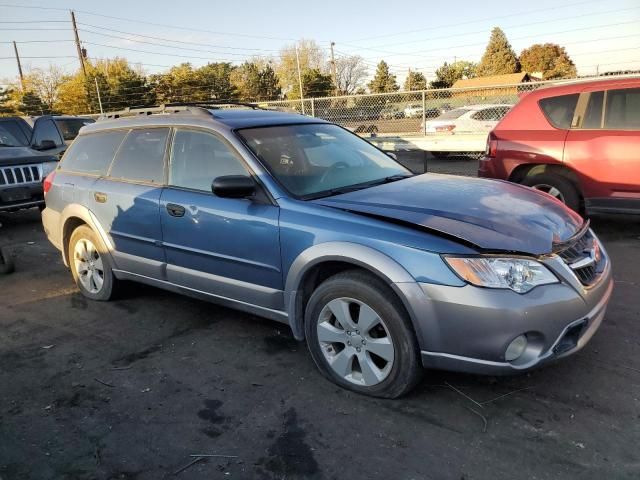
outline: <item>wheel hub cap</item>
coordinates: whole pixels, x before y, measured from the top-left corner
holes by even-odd
[[[75,244],[73,259],[76,272],[79,281],[84,288],[91,293],[95,294],[100,292],[104,283],[104,269],[102,260],[98,251],[94,244],[89,239],[81,239]]]
[[[373,386],[385,380],[391,372],[395,357],[394,346],[387,327],[382,318],[370,307],[364,303],[354,299],[343,297],[331,301],[322,309],[317,326],[318,339],[324,356],[332,370],[348,382],[363,386]]]

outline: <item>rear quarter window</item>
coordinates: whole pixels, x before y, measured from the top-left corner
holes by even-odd
[[[61,163],[61,170],[96,175],[105,175],[107,172],[116,152],[124,139],[127,131],[110,131],[79,136],[72,144],[67,151]]]
[[[555,127],[561,129],[570,129],[579,95],[577,94],[572,94],[545,98],[540,100],[539,103],[541,109],[549,123]]]
[[[605,128],[610,129],[633,130],[640,130],[640,88],[635,88],[631,89],[610,90],[607,94],[605,120]]]
[[[129,181],[160,184],[164,183],[164,160],[170,128],[165,128],[133,129],[127,136],[119,150],[109,173],[110,177]]]

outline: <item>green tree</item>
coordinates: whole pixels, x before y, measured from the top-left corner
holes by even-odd
[[[199,82],[195,71],[190,63],[183,63],[172,67],[167,71],[163,73],[151,75],[150,80],[153,90],[159,103],[184,102],[189,100],[193,91],[197,90],[199,86]]]
[[[478,66],[477,71],[477,76],[487,76],[516,73],[520,71],[520,66],[517,57],[504,32],[496,26],[491,33],[490,39],[483,56]]]
[[[545,44],[535,44],[528,48],[523,50],[520,55],[520,64],[523,71],[530,73],[540,72],[545,80],[549,79],[570,78],[577,76],[577,71],[575,65],[568,55],[564,47],[551,43]]]
[[[155,99],[151,87],[142,71],[131,66],[126,59],[116,57],[112,59],[99,60],[93,63],[86,62],[87,77],[85,84],[85,89],[87,93],[90,112],[99,112],[99,106],[98,97],[96,89],[96,81],[100,92],[100,99],[105,111],[120,110],[127,107],[136,107],[147,106],[154,103]]]
[[[16,112],[12,99],[13,91],[11,87],[5,88],[0,88],[0,116],[10,115],[14,115]]]
[[[332,80],[331,75],[322,73],[319,69],[314,69],[305,70],[302,75],[303,93],[305,98],[316,97],[323,97],[331,95],[334,90],[334,86]],[[300,99],[299,87],[296,83],[289,93],[287,98],[294,99]]]
[[[450,64],[446,62],[435,71],[436,79],[431,84],[432,88],[450,88],[457,80],[468,78],[474,78],[476,75],[477,63],[461,60]]]
[[[382,93],[398,91],[399,87],[396,80],[396,76],[390,73],[388,65],[383,59],[377,66],[374,77],[368,85],[369,90],[373,93]]]
[[[426,77],[420,72],[410,71],[407,76],[404,83],[404,90],[407,91],[423,90],[427,88],[427,84]]]
[[[33,91],[27,91],[22,94],[18,108],[19,112],[25,115],[33,116],[50,114],[53,113],[47,104]]]
[[[231,80],[237,90],[239,97],[243,100],[251,101],[270,100],[277,99],[280,95],[281,89],[280,89],[277,76],[270,64],[266,63],[262,68],[257,61],[244,62],[240,67],[235,69],[231,75]]]
[[[199,68],[196,72],[196,82],[200,85],[199,89],[192,91],[190,97],[195,101],[222,100],[232,100],[237,98],[238,92],[231,80],[231,74],[235,67],[227,62],[219,62],[215,63],[211,63]]]

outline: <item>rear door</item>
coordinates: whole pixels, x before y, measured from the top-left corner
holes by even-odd
[[[101,177],[93,184],[90,199],[92,209],[114,246],[113,258],[118,269],[140,275],[160,279],[164,278],[164,251],[161,244],[162,238],[159,208],[160,197],[165,180],[165,159],[170,132],[170,128],[142,128],[129,131],[117,152],[106,177]]]
[[[640,88],[620,88],[606,91],[594,89],[583,92],[580,101],[582,107],[576,114],[573,127],[567,137],[564,161],[578,173],[588,209],[593,211],[599,209],[607,210],[613,208],[640,210]]]
[[[181,128],[175,131],[169,167],[168,185],[162,194],[160,211],[167,264],[167,277],[169,281],[192,289],[273,309],[282,309],[282,280],[279,234],[279,207],[264,199],[246,199],[222,198],[212,194],[211,185],[215,177],[227,175],[250,175],[249,171],[239,155],[222,137],[208,131]]]

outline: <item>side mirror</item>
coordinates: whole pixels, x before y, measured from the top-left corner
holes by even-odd
[[[256,184],[253,178],[249,176],[239,175],[229,175],[215,178],[212,183],[212,192],[217,196],[225,198],[244,198],[252,196],[256,191]]]
[[[50,140],[42,140],[40,143],[34,146],[35,149],[45,151],[43,150],[48,150],[56,148],[56,145],[54,141]]]

